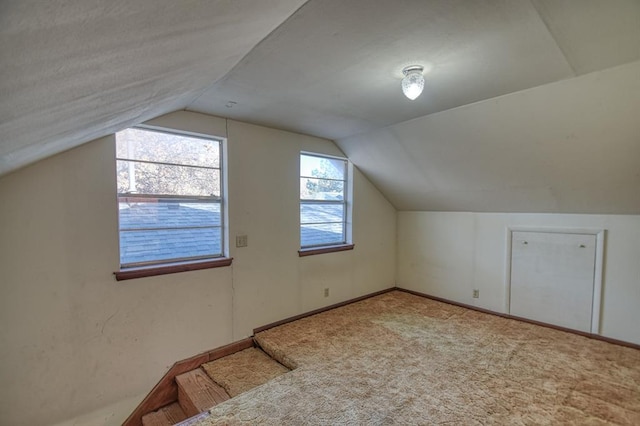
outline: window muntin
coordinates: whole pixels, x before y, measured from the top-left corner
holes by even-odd
[[[346,159],[324,156],[315,154],[301,153],[300,158],[300,240],[301,248],[309,248],[343,244],[347,244],[347,219],[348,199],[347,195],[348,177],[348,163]]]
[[[221,159],[221,140],[140,128],[131,128],[116,134],[117,180],[119,212],[120,256],[121,268],[152,265],[174,262],[209,259],[223,256],[224,238],[224,226]]]

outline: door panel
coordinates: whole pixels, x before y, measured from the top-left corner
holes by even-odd
[[[586,332],[591,331],[596,243],[596,235],[543,232],[535,232],[514,231],[512,235],[511,268],[510,313],[513,315]]]

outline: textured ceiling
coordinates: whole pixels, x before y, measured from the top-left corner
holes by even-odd
[[[611,81],[607,70],[640,60],[640,0],[265,0],[187,1],[1,0],[0,5],[0,174],[167,112],[184,108],[328,138],[336,142],[399,209],[430,210],[583,212],[640,212],[640,203],[628,190],[639,183],[638,129],[627,108],[637,109],[637,66]],[[419,62],[429,68],[424,94],[415,101],[406,100],[399,89],[402,67]],[[590,134],[613,140],[607,149],[620,150],[608,154]],[[570,140],[577,134],[579,140],[564,151],[551,141]],[[586,178],[575,158],[598,172]],[[584,182],[593,182],[599,192],[586,191]],[[611,185],[626,189],[607,194]],[[589,147],[584,153],[578,143]]]
[[[0,0],[0,174],[156,116],[185,107],[207,87],[223,76],[255,46],[302,5],[305,0],[214,0],[192,1],[158,0],[125,1],[121,0]]]
[[[230,117],[334,139],[338,139],[414,118],[640,59],[640,0],[617,0],[541,1],[517,0],[502,1],[402,0],[311,0],[241,61],[228,75],[211,86],[205,93],[188,107],[192,110]],[[408,101],[399,89],[402,67],[416,63],[430,66],[424,94],[415,101]],[[228,101],[238,102],[233,108],[226,108]]]

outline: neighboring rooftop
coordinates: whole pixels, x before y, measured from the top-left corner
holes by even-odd
[[[120,262],[124,265],[151,261],[160,259],[174,259],[207,256],[219,256],[223,253],[220,203],[192,203],[160,202],[158,203],[120,203],[119,217],[120,221]],[[340,241],[343,227],[328,227],[324,225],[308,225],[301,228],[301,239],[308,245],[317,245]],[[341,206],[315,206],[311,209],[303,210],[303,220],[309,222],[326,222],[341,217]]]
[[[121,264],[125,265],[162,259],[177,259],[207,256],[220,256],[222,252],[222,235],[220,211],[220,205],[216,203],[161,203],[136,203],[129,205],[121,203],[119,212],[120,222],[120,248]]]

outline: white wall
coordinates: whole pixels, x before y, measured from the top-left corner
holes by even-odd
[[[230,234],[247,233],[250,246],[232,250],[233,266],[118,282],[111,274],[119,267],[114,136],[102,138],[0,178],[0,384],[0,424],[15,425],[52,424],[64,421],[64,425],[119,424],[175,361],[250,335],[253,328],[286,317],[395,285],[396,211],[357,170],[354,176],[354,251],[298,258],[298,153],[302,150],[341,155],[337,147],[330,141],[187,112],[179,112],[153,120],[152,124],[223,136],[228,124]],[[331,298],[322,297],[323,287],[331,287]]]
[[[398,212],[398,219],[397,286],[499,312],[506,312],[506,297],[507,227],[514,226],[557,228],[579,228],[606,229],[603,287],[601,318],[601,335],[640,344],[640,261],[640,215],[595,215],[549,214],[425,212],[424,212]],[[472,289],[480,289],[480,299],[472,298]]]

